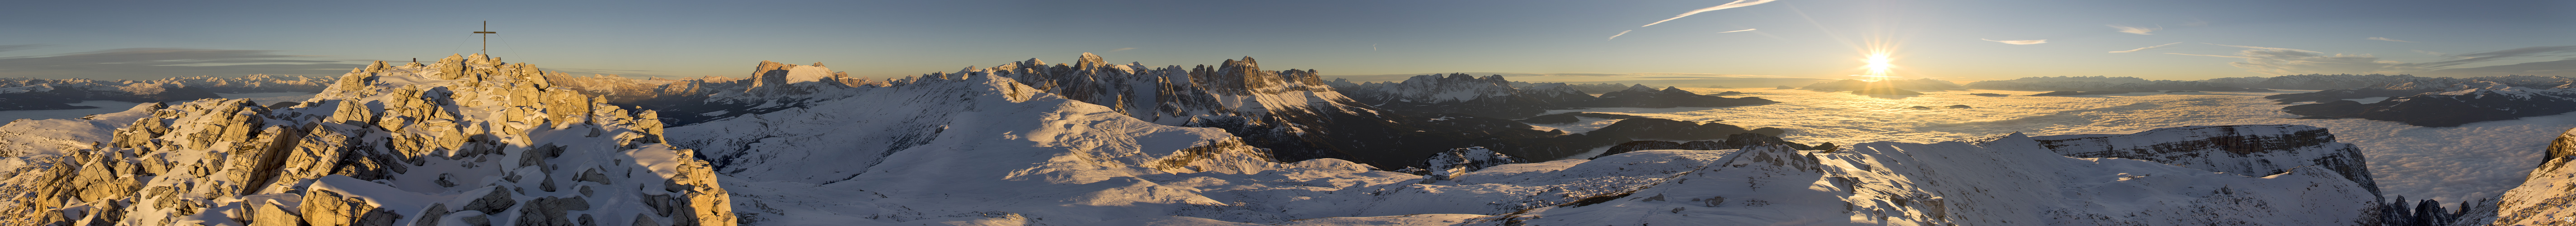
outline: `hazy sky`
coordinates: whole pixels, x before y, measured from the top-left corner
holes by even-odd
[[[541,1],[519,2],[427,1],[13,1],[0,14],[0,77],[131,79],[200,75],[237,76],[250,73],[337,75],[368,60],[427,60],[475,50],[478,21],[492,20],[491,53],[512,62],[528,62],[549,70],[641,76],[744,76],[756,62],[822,63],[854,75],[880,77],[912,75],[1035,58],[1063,63],[1086,51],[1117,61],[1152,65],[1199,65],[1242,56],[1258,57],[1267,69],[1318,69],[1329,76],[1466,72],[1556,74],[1519,80],[1576,81],[1604,73],[1616,78],[1765,77],[1844,79],[1861,71],[1864,40],[1893,41],[1897,76],[1965,81],[2041,76],[2131,76],[2155,79],[2191,79],[2317,73],[2404,73],[2445,76],[2522,75],[2576,75],[2576,5],[2576,1],[2386,1],[2248,0],[2116,1],[1957,0],[1431,1],[886,1],[760,2],[722,1]],[[1738,6],[1673,18],[1679,14],[1731,3]]]

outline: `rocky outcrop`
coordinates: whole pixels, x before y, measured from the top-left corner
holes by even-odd
[[[262,105],[239,99],[202,100],[173,105],[147,104],[130,111],[63,121],[125,120],[132,123],[87,123],[87,129],[64,123],[13,124],[0,130],[92,130],[113,136],[43,135],[63,140],[85,140],[93,144],[40,153],[22,148],[11,160],[41,167],[10,167],[0,193],[14,198],[0,204],[0,214],[39,217],[13,218],[0,225],[44,225],[62,223],[137,225],[211,224],[226,225],[437,225],[445,219],[485,225],[498,218],[557,225],[629,225],[639,218],[669,225],[733,225],[732,211],[710,168],[690,151],[665,146],[656,113],[609,105],[571,90],[553,87],[535,66],[474,55],[449,57],[432,64],[389,65],[383,62],[352,70],[313,100]]]
[[[2324,128],[2300,125],[2231,125],[2227,126],[2194,126],[2163,128],[2132,134],[2098,134],[2039,136],[2030,138],[2051,151],[2068,157],[2090,158],[2120,158],[2144,160],[2196,169],[2257,177],[2283,173],[2299,167],[2314,167],[2333,172],[2366,188],[2374,195],[2379,194],[2361,151],[2353,145],[2335,141],[2334,135]]]
[[[2543,150],[2545,152],[2543,162],[2535,167],[2523,184],[2504,193],[2494,204],[2492,225],[2548,225],[2565,223],[2562,217],[2576,216],[2576,208],[2566,208],[2576,203],[2576,186],[2576,167],[2570,167],[2570,162],[2576,162],[2576,130],[2570,130],[2561,134]],[[2487,221],[2463,223],[2489,223]]]
[[[1424,160],[1424,182],[1448,180],[1459,175],[1499,165],[1522,163],[1526,163],[1530,161],[1521,158],[1494,152],[1484,147],[1471,147],[1467,148],[1459,148],[1435,154]]]

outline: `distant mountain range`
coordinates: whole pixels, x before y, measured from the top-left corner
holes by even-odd
[[[22,78],[16,79],[0,79],[0,111],[21,110],[83,109],[96,107],[67,105],[71,103],[93,100],[136,102],[160,102],[183,101],[211,98],[221,98],[214,93],[305,92],[318,92],[337,81],[337,78],[269,75],[250,75],[234,78],[199,76],[144,80],[43,79]]]

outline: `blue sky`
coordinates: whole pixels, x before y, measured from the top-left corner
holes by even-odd
[[[1640,28],[1685,12],[1735,1],[824,1],[820,2],[596,1],[474,2],[269,1],[255,3],[215,1],[74,1],[10,3],[0,14],[0,77],[135,79],[201,75],[234,76],[253,73],[335,75],[371,60],[403,61],[474,52],[479,21],[492,20],[492,53],[513,62],[529,62],[550,70],[642,76],[743,76],[757,61],[820,62],[855,75],[878,77],[913,75],[1036,58],[1063,63],[1086,51],[1117,61],[1151,65],[1199,65],[1244,56],[1259,58],[1267,69],[1318,69],[1326,75],[1393,75],[1461,72],[1514,75],[1515,80],[1592,81],[1676,78],[1846,78],[1861,71],[1864,40],[1887,40],[1893,44],[1897,76],[1966,81],[2042,76],[2130,76],[2157,79],[2193,79],[2315,73],[2405,73],[2441,76],[2576,75],[2576,5],[2576,1],[2300,1],[2292,0],[2066,1],[1783,0],[1706,12]],[[2144,34],[2124,33],[2114,26],[2153,28]],[[2038,44],[2018,45],[1986,40],[2047,40]],[[2164,48],[2110,53],[2172,43]]]

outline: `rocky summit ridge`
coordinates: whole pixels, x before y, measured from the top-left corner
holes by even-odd
[[[262,104],[240,99],[209,99],[176,104],[146,104],[127,111],[75,119],[44,120],[0,126],[0,151],[5,151],[9,171],[0,173],[0,193],[12,200],[0,203],[0,214],[13,215],[3,225],[734,225],[728,199],[709,167],[690,151],[666,145],[655,111],[622,108],[548,82],[547,73],[528,63],[505,63],[480,55],[447,57],[434,63],[393,65],[382,61],[348,72],[311,100]]]

